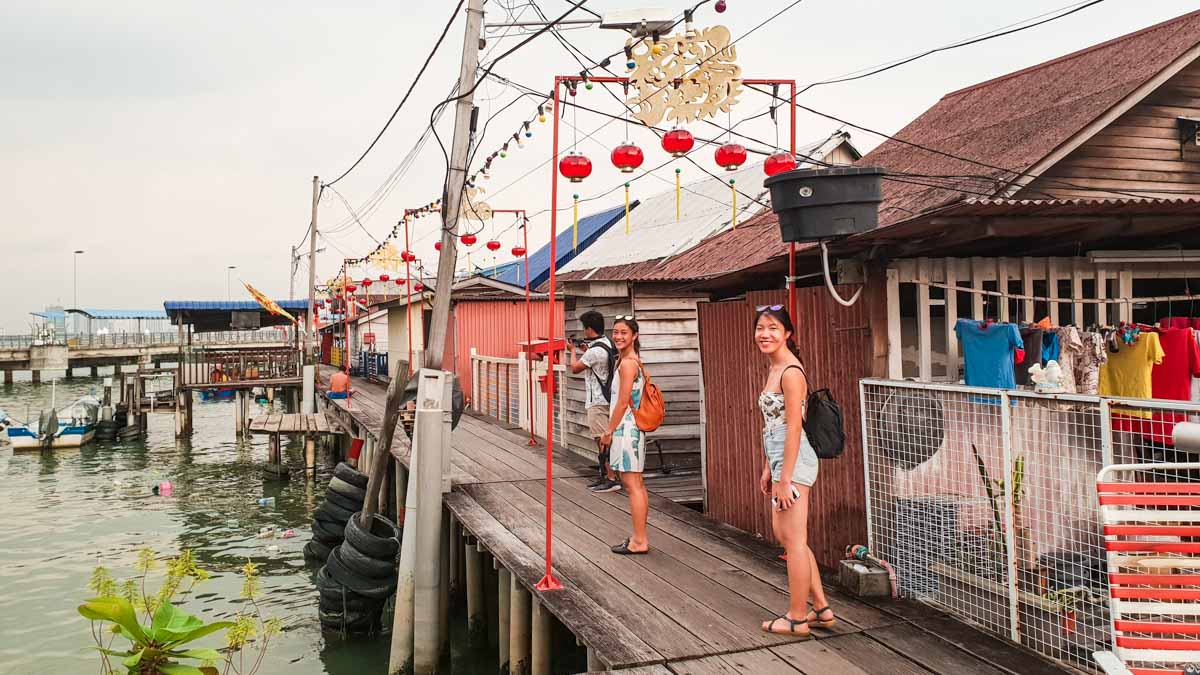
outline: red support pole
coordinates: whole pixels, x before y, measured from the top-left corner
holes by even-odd
[[[546,574],[535,587],[540,591],[560,590],[563,586],[552,574],[552,523],[553,461],[553,416],[555,389],[554,374],[555,357],[553,351],[547,352],[547,431],[545,448],[546,468],[546,521],[545,552]],[[550,219],[550,249],[548,303],[549,326],[547,338],[553,341],[556,336],[555,307],[557,211],[560,92],[561,78],[556,77],[554,84],[553,109],[553,153],[551,165],[552,181]]]
[[[527,344],[532,345],[532,310],[529,273],[528,220],[525,209],[520,211],[523,221],[524,273],[525,288],[527,311]],[[534,433],[535,425],[535,402],[533,368],[532,359],[527,359],[530,424],[530,438],[528,442],[528,446],[537,446],[537,441]],[[532,356],[532,350],[528,353]]]
[[[410,269],[409,256],[405,254],[404,258],[405,264],[405,273],[407,294],[406,317],[406,322],[408,337],[408,356],[409,372],[410,378],[414,371],[413,366],[412,331],[411,320],[412,282]],[[406,209],[404,215],[405,237],[405,252],[409,252],[409,219],[411,209]]]
[[[349,282],[347,271],[347,266],[345,258],[343,264],[343,291],[346,297],[343,320],[344,326],[345,341],[343,357],[343,364],[346,374],[349,375],[350,347],[350,315],[353,302],[352,295],[346,289]]]

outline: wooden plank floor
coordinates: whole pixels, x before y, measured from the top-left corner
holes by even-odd
[[[709,675],[755,672],[805,675],[887,673],[891,675],[925,675],[947,673],[1042,675],[1075,672],[954,620],[932,608],[914,603],[851,598],[827,583],[827,593],[840,621],[832,630],[814,630],[815,640],[807,641],[762,633],[759,624],[787,607],[787,575],[777,549],[740,530],[711,520],[661,494],[650,494],[649,535],[652,553],[642,556],[616,556],[608,549],[628,536],[631,528],[628,499],[621,493],[594,494],[585,488],[596,468],[574,454],[555,452],[553,489],[553,571],[565,588],[538,595],[549,611],[591,649],[606,667],[636,675]],[[545,571],[545,447],[528,445],[528,435],[466,414],[452,436],[452,492],[444,498],[447,507],[464,528],[531,592]],[[332,418],[349,417],[367,433],[378,434],[384,387],[354,379],[357,394],[349,401],[328,401]],[[399,438],[391,452],[406,463],[408,442]]]

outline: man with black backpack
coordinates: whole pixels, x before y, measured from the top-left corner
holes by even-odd
[[[582,350],[582,354],[571,364],[571,371],[576,374],[584,373],[586,386],[585,406],[589,431],[597,443],[600,476],[588,486],[595,492],[613,492],[621,489],[621,483],[617,480],[608,460],[608,448],[599,441],[608,428],[613,378],[618,352],[609,338],[604,335],[604,317],[598,312],[591,310],[580,315],[579,319],[584,328],[585,342],[572,342],[576,349]]]

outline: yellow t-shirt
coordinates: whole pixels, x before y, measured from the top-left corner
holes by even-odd
[[[1157,333],[1143,331],[1135,344],[1126,344],[1122,343],[1117,353],[1109,353],[1107,362],[1100,367],[1099,395],[1132,398],[1152,398],[1152,366],[1162,363],[1164,353]],[[1150,412],[1132,412],[1123,414],[1140,417],[1151,417]]]

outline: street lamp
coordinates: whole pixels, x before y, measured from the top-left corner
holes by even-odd
[[[231,271],[238,268],[235,266],[231,265],[227,267],[227,302],[231,302],[231,292],[230,277]]]
[[[73,296],[72,309],[78,309],[77,294],[77,260],[79,255],[86,252],[83,250],[73,250]],[[77,318],[74,318],[72,323],[77,335],[78,333]]]

